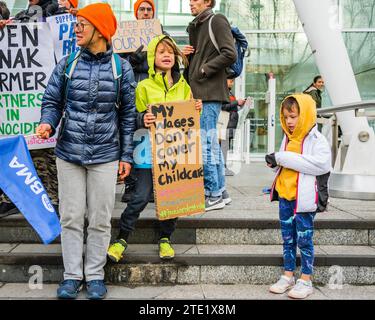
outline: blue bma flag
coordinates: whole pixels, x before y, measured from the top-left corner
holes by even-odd
[[[23,136],[18,136],[0,139],[0,187],[4,192],[17,207],[34,229],[38,233],[44,244],[48,244],[54,240],[61,232],[61,228],[60,223],[54,208],[37,174],[29,153],[26,142]]]

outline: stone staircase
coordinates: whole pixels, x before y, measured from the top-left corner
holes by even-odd
[[[151,285],[200,284],[237,284],[266,285],[276,281],[282,271],[282,245],[278,218],[277,203],[270,203],[267,197],[261,194],[262,187],[270,185],[273,175],[259,163],[243,167],[241,174],[227,180],[228,189],[234,202],[223,210],[186,218],[179,219],[177,230],[172,238],[176,252],[176,258],[167,262],[159,260],[157,244],[158,235],[153,203],[149,205],[138,222],[136,231],[129,240],[129,247],[124,261],[118,264],[108,263],[106,267],[107,282],[117,285]],[[331,199],[329,212],[319,214],[316,219],[314,240],[316,252],[314,282],[323,285],[340,276],[345,284],[358,285],[375,285],[375,203],[340,199]],[[20,214],[0,219],[0,283],[19,283],[28,282],[33,272],[31,266],[41,266],[43,270],[43,282],[48,283],[56,283],[62,280],[63,267],[59,239],[49,246],[41,245],[38,237]],[[120,215],[126,205],[117,201],[112,220],[113,236],[117,235]]]

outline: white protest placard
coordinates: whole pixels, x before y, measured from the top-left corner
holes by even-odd
[[[238,111],[239,119],[238,121],[236,130],[237,130],[241,129],[244,124],[247,117],[251,109],[254,109],[254,99],[251,97],[247,97],[244,106]]]
[[[55,65],[54,60],[54,54],[53,41],[49,27],[47,23],[27,23],[23,24],[10,24],[0,30],[0,137],[5,136],[23,135],[28,136],[34,134],[40,120],[41,104],[44,92],[51,74]],[[56,142],[55,136],[45,141],[34,137],[27,137],[27,141],[29,149],[41,149],[55,146]]]
[[[76,52],[79,48],[76,44],[76,37],[74,31],[74,26],[76,22],[76,17],[70,14],[64,14],[50,17],[49,16],[46,20],[49,25],[51,29],[55,50],[55,55],[58,62],[64,57],[72,53],[72,52]]]
[[[126,21],[122,21],[118,23],[117,31],[112,40],[113,49],[115,53],[122,53],[133,52],[137,50],[143,44],[143,51],[147,51],[147,47],[150,41],[155,37],[162,34],[162,30],[160,22],[158,19],[146,19],[144,20]]]
[[[225,111],[221,110],[219,115],[217,124],[218,138],[220,140],[226,140],[226,137],[227,129],[230,119],[230,112]]]

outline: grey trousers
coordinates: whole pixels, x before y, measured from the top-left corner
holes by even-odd
[[[104,267],[106,263],[106,257],[111,235],[111,218],[114,207],[115,199],[115,190],[118,166],[118,161],[95,165],[91,165],[83,166],[67,162],[58,158],[56,160],[58,174],[59,190],[59,208],[61,220],[62,232],[61,236],[62,252],[65,272],[64,273],[64,279],[83,280],[84,276],[86,281],[99,280],[104,280]],[[87,232],[88,234],[85,255],[84,271],[83,267],[84,239],[84,220],[87,212],[88,224]]]

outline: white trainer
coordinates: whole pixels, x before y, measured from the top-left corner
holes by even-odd
[[[295,279],[294,277],[288,278],[288,277],[284,275],[282,275],[278,282],[274,284],[270,287],[269,291],[276,294],[282,294],[284,293],[295,285]]]
[[[313,289],[312,282],[310,281],[305,281],[301,279],[299,279],[296,284],[293,288],[293,289],[289,291],[288,295],[290,298],[297,299],[304,299],[308,297],[309,295],[313,294]]]

